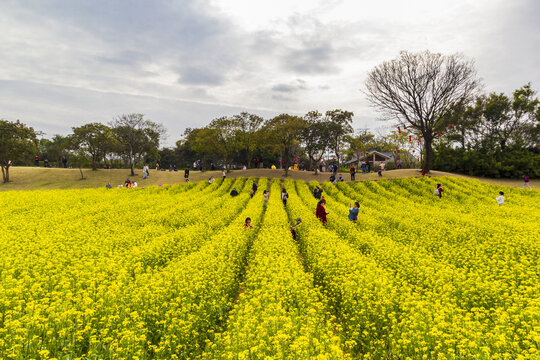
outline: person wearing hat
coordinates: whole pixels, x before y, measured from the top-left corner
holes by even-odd
[[[291,235],[292,233],[293,240],[296,240],[296,234],[295,229],[299,226],[301,225],[301,218],[297,218],[296,220],[296,224],[295,225],[290,227]]]

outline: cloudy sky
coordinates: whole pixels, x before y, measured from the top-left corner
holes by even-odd
[[[368,105],[362,92],[367,72],[381,62],[397,57],[401,50],[418,51],[427,49],[448,54],[459,52],[474,60],[485,91],[510,92],[528,82],[540,91],[540,0],[478,0],[474,1],[392,0],[365,1],[361,0],[286,1],[246,0],[173,1],[73,0],[2,0],[0,8],[0,117],[9,120],[19,119],[50,137],[55,134],[68,134],[73,126],[96,121],[105,123],[118,114],[137,112],[146,114],[147,118],[165,125],[169,135],[164,145],[173,145],[186,127],[203,126],[215,117],[249,111],[267,118],[285,112],[301,115],[310,110],[346,109],[355,113],[355,127],[379,128],[385,125]]]

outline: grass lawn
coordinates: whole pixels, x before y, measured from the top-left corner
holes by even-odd
[[[83,169],[85,180],[81,179],[79,169],[71,169],[32,167],[10,167],[10,183],[6,184],[0,183],[0,191],[13,190],[32,190],[55,189],[88,188],[104,187],[108,182],[114,187],[124,182],[129,177],[132,181],[136,181],[142,187],[164,184],[184,183],[184,171],[173,172],[151,169],[149,178],[142,180],[142,169],[135,169],[135,176],[130,176],[130,169],[115,169],[107,170],[101,169],[94,171],[87,169]],[[241,177],[253,177],[284,178],[284,170],[258,169],[234,170],[226,176],[233,178]],[[329,179],[330,173],[321,173],[315,176],[314,172],[300,171],[289,171],[289,178],[308,181],[314,180],[325,181]],[[382,179],[417,177],[421,176],[418,169],[402,169],[383,172]],[[212,176],[216,178],[221,177],[221,171],[190,171],[190,181],[198,181],[207,179]],[[506,179],[495,179],[477,178],[491,183],[508,186],[521,187],[522,180]],[[361,175],[357,172],[356,181],[377,180],[381,178],[375,173]],[[433,171],[431,176],[447,176],[468,177],[462,175]],[[531,180],[531,186],[536,189],[540,188],[540,180]],[[348,181],[351,176],[343,171],[342,176]]]

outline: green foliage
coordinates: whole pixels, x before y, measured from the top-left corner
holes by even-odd
[[[353,132],[352,124],[353,112],[346,111],[339,109],[326,111],[326,118],[328,129],[329,146],[335,155],[339,165],[341,162],[341,154],[346,142],[347,136]]]
[[[293,149],[299,145],[299,140],[303,131],[307,126],[306,120],[300,117],[287,114],[281,114],[269,120],[265,124],[264,129],[266,137],[266,142],[272,147],[275,152],[283,155],[284,166],[286,175],[288,173],[288,169],[291,164],[291,156],[293,156]]]
[[[329,127],[327,122],[323,121],[322,114],[317,111],[310,111],[303,117],[306,122],[306,125],[301,132],[300,138],[304,146],[304,149],[309,160],[309,167],[311,170],[313,162],[318,162],[322,157],[329,146]]]
[[[164,134],[165,130],[162,125],[145,119],[143,114],[132,114],[117,116],[112,123],[112,129],[118,144],[114,152],[124,155],[129,158],[131,166],[131,175],[134,176],[134,171],[135,163],[141,161],[146,158],[151,158],[157,160],[160,140]]]
[[[524,173],[532,178],[536,178],[540,177],[540,152],[523,149],[510,149],[506,151],[502,151],[482,153],[482,152],[460,148],[454,149],[446,146],[437,148],[434,164],[434,169],[443,171],[460,173],[475,176],[480,176],[500,178],[520,178]]]
[[[31,156],[36,151],[38,142],[36,137],[36,133],[32,127],[28,127],[19,121],[13,122],[5,120],[0,120],[0,166],[2,170],[3,180],[4,183],[9,182],[9,167],[14,163],[22,161]]]
[[[73,127],[73,135],[71,136],[69,141],[73,150],[82,150],[90,156],[92,160],[92,170],[97,170],[97,165],[100,159],[104,157],[106,153],[112,150],[116,143],[116,142],[112,129],[105,125],[100,123],[91,123],[78,127]]]

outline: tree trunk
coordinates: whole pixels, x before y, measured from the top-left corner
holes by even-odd
[[[84,177],[83,172],[81,166],[79,166],[80,174],[81,176],[81,180],[84,180]]]
[[[93,157],[92,160],[92,171],[97,171],[97,162],[95,157]]]
[[[134,162],[133,151],[131,147],[130,150],[130,162],[131,176],[134,176],[135,175],[134,170]]]
[[[6,183],[10,182],[9,181],[9,165],[7,166],[1,166],[3,178],[3,182]]]
[[[425,155],[424,159],[423,170],[429,172],[431,168],[433,158],[433,154],[432,143],[433,139],[429,136],[424,136]]]

